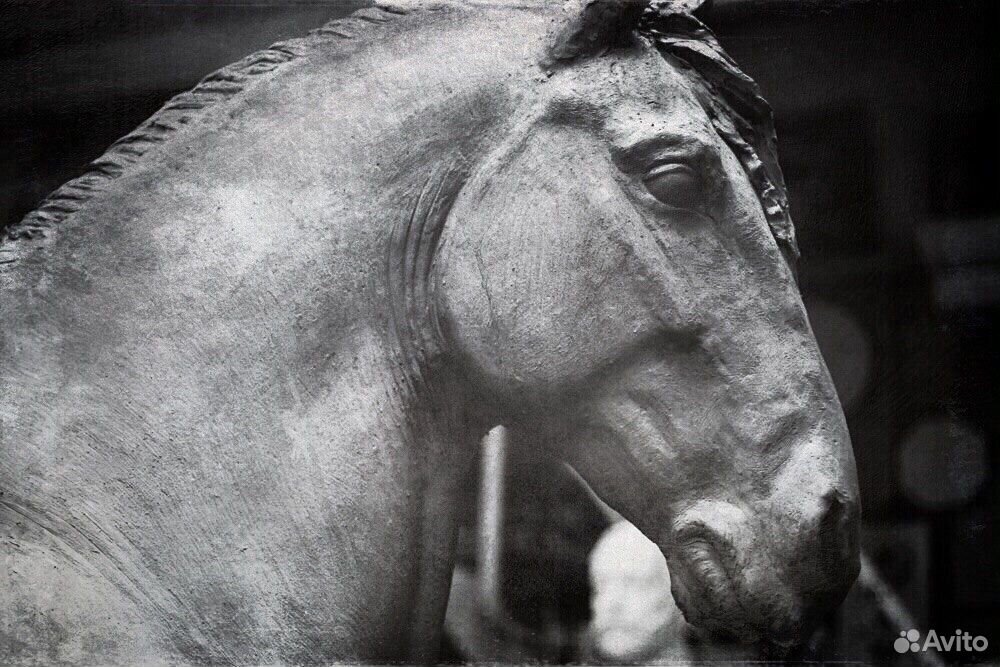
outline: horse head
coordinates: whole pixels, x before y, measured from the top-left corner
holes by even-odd
[[[659,545],[669,562],[675,597],[691,623],[746,638],[792,640],[844,594],[857,572],[857,483],[845,420],[809,326],[794,276],[795,246],[767,104],[692,12],[696,1],[588,0],[568,3],[459,0],[367,9],[233,63],[175,99],[0,238],[0,524],[11,527],[30,515],[40,559],[9,544],[0,549],[27,576],[0,581],[21,596],[14,619],[31,655],[44,655],[85,628],[97,663],[412,661],[432,659],[446,602],[461,484],[480,436],[499,422],[569,462],[603,498]],[[25,626],[21,619],[49,617],[56,602],[66,633]],[[71,574],[78,560],[95,568],[87,577]],[[61,534],[75,555],[50,547]]]
[[[501,418],[521,439],[547,446],[574,466],[601,496],[659,545],[669,563],[676,601],[693,624],[748,640],[792,641],[842,598],[858,572],[857,524],[859,507],[855,467],[846,423],[802,304],[793,268],[797,253],[775,154],[770,112],[752,81],[736,69],[707,29],[689,13],[695,3],[596,0],[567,13],[549,36],[541,91],[520,109],[512,130],[467,181],[451,210],[440,248],[435,286],[443,335],[481,394],[501,405]]]

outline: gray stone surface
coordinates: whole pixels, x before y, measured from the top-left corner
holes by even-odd
[[[0,248],[0,663],[299,663],[430,659],[437,647],[450,573],[457,489],[482,435],[497,422],[508,424],[521,441],[559,453],[668,556],[676,601],[692,624],[742,637],[790,642],[842,596],[857,572],[857,490],[850,444],[840,407],[808,325],[789,262],[796,254],[766,103],[682,4],[594,1],[578,4],[430,3],[370,10],[246,58],[179,97],[9,231]]]

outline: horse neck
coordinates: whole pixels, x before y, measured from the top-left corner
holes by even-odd
[[[109,572],[124,572],[129,581],[161,583],[172,591],[136,590],[133,596],[166,616],[190,617],[201,626],[200,609],[241,594],[224,565],[243,559],[242,545],[275,570],[309,572],[308,580],[255,583],[265,611],[269,600],[300,599],[317,621],[339,621],[315,630],[351,658],[374,646],[427,646],[443,611],[458,485],[486,423],[433,343],[427,285],[437,236],[466,170],[489,144],[484,127],[498,134],[515,101],[473,90],[471,67],[461,68],[454,43],[421,59],[437,66],[426,74],[384,63],[369,93],[353,90],[354,108],[333,105],[321,95],[341,96],[328,67],[299,65],[294,74],[255,90],[252,107],[236,101],[143,159],[61,225],[54,242],[1,275],[3,342],[23,357],[0,361],[0,415],[4,420],[0,481],[9,495],[66,517],[104,547]],[[230,628],[210,651],[222,658],[271,639],[260,627]],[[373,120],[365,95],[396,91]],[[444,90],[451,84],[457,92],[447,99],[419,99],[419,89]],[[405,49],[432,48],[437,34],[407,41]],[[479,78],[503,78],[479,63]]]

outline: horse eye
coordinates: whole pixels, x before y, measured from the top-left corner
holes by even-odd
[[[704,198],[701,188],[701,180],[698,174],[689,166],[679,163],[672,162],[654,166],[643,179],[644,186],[651,195],[661,202],[676,207],[686,208],[695,205]]]

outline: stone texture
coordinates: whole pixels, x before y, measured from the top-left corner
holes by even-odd
[[[579,18],[591,5],[467,3],[372,8],[244,59],[179,97],[9,231],[0,248],[0,598],[0,662],[233,663],[429,660],[436,649],[447,595],[458,488],[483,434],[498,422],[571,463],[605,499],[669,555],[674,596],[690,623],[741,637],[790,642],[841,597],[857,572],[857,491],[850,443],[840,408],[809,327],[789,262],[795,254],[765,103],[683,5],[659,2],[645,8],[633,32]],[[551,59],[554,43],[586,48]],[[621,3],[622,16],[632,20],[636,3]]]

